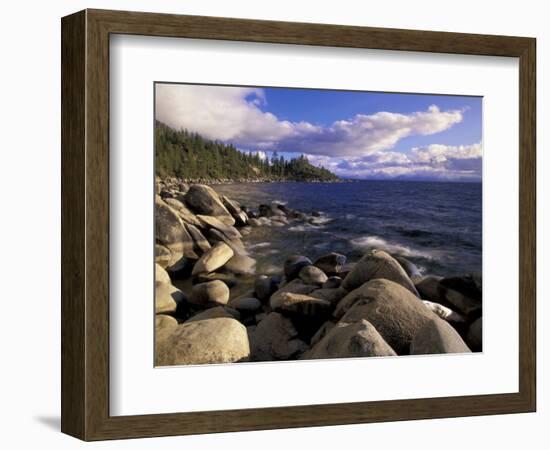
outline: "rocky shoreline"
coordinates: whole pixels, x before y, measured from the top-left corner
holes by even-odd
[[[305,255],[288,255],[281,275],[256,274],[256,262],[246,251],[246,237],[257,227],[286,227],[296,222],[316,223],[322,213],[297,211],[279,203],[263,204],[254,209],[246,207],[203,184],[190,184],[180,179],[156,180],[155,217],[156,240],[155,251],[155,364],[160,366],[213,363],[431,354],[482,351],[482,317],[481,277],[476,275],[446,278],[421,274],[412,262],[381,250],[371,250],[356,262],[348,262],[346,255],[331,252],[313,261]]]

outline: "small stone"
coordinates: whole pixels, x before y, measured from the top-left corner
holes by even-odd
[[[194,306],[202,308],[206,308],[219,305],[224,305],[228,303],[230,294],[229,288],[221,281],[216,280],[199,284],[193,286],[189,300],[189,303]]]
[[[312,265],[309,265],[302,268],[299,273],[299,278],[306,284],[314,284],[321,285],[326,282],[328,278],[326,274],[319,268]]]

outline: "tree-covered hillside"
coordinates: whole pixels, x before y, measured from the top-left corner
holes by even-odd
[[[263,159],[256,153],[244,153],[238,150],[234,146],[208,140],[196,133],[192,133],[185,130],[177,131],[157,121],[155,132],[155,154],[156,174],[162,177],[173,176],[184,179],[193,180],[260,180],[325,181],[339,181],[338,177],[328,170],[311,165],[305,156],[287,160],[274,153],[271,160]]]

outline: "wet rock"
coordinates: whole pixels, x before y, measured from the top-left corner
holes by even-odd
[[[295,279],[283,285],[276,291],[272,294],[270,298],[270,302],[277,302],[279,297],[283,294],[288,292],[292,293],[301,294],[309,294],[318,288],[318,286],[312,285],[305,285],[301,279]]]
[[[300,255],[292,255],[285,261],[284,266],[284,273],[287,281],[291,281],[298,276],[302,268],[308,266],[313,265],[310,259],[304,256]]]
[[[214,306],[223,305],[227,304],[229,300],[230,292],[226,284],[218,280],[214,280],[209,282],[197,284],[193,286],[188,302],[192,305],[201,308],[206,308]]]
[[[246,328],[235,319],[227,318],[213,318],[204,320],[198,320],[181,324],[157,350],[157,359],[158,365],[176,365],[218,363],[227,363],[250,360],[250,347]]]
[[[262,303],[258,299],[253,297],[248,294],[244,295],[236,298],[229,301],[228,306],[229,306],[244,314],[252,314],[258,311],[262,308]]]
[[[175,313],[179,302],[185,302],[186,300],[184,293],[169,283],[155,283],[155,314],[166,314]]]
[[[351,323],[364,319],[370,322],[394,350],[400,355],[408,354],[411,341],[418,331],[430,320],[437,318],[415,295],[401,285],[386,279],[373,279],[351,292],[339,302],[334,312],[335,317],[341,317],[340,321]]]
[[[346,256],[338,253],[333,252],[322,256],[315,261],[313,264],[327,274],[332,274],[339,273],[342,268],[346,262]]]
[[[401,266],[405,271],[409,277],[414,282],[415,279],[421,279],[422,275],[420,271],[416,265],[409,260],[405,258],[400,256],[396,256],[395,258],[396,260]]]
[[[324,272],[320,269],[312,265],[309,265],[302,268],[299,273],[299,278],[306,284],[308,284],[315,285],[313,284],[322,285],[328,278]]]
[[[291,320],[275,312],[273,312],[265,316],[249,334],[251,350],[251,360],[256,361],[286,360],[294,358],[303,352],[308,349],[307,344],[298,338],[298,333]]]
[[[415,281],[415,286],[420,295],[422,299],[424,299],[435,302],[440,302],[442,299],[439,293],[439,284],[443,277],[432,275],[428,275],[416,280]]]
[[[455,329],[445,321],[438,318],[436,318],[425,323],[414,336],[410,346],[410,354],[416,355],[425,354],[456,353],[470,353],[469,349]]]
[[[221,198],[224,205],[233,217],[235,219],[236,225],[245,226],[248,222],[248,217],[246,213],[242,209],[238,202],[232,200],[225,196],[222,196]]]
[[[220,242],[216,244],[208,251],[202,255],[195,265],[192,272],[193,275],[197,275],[203,273],[210,273],[223,266],[234,256],[234,252],[228,245],[223,242]]]
[[[302,359],[315,359],[336,358],[359,357],[388,356],[396,356],[395,352],[388,344],[378,332],[375,327],[366,320],[361,320],[353,323],[339,323],[330,330],[326,334],[310,351],[303,355]]]
[[[212,216],[216,217],[226,225],[234,225],[235,221],[227,209],[226,209],[217,193],[210,187],[205,185],[195,184],[190,186],[189,190],[185,196],[185,201],[191,210],[199,214],[207,216]]]
[[[249,218],[248,220],[248,224],[253,227],[258,227],[262,226],[262,225],[261,221],[257,218]]]
[[[313,336],[310,341],[310,346],[312,347],[316,345],[336,324],[334,322],[330,321],[325,321],[321,326],[316,332]]]
[[[468,316],[472,316],[481,313],[482,301],[481,278],[473,275],[466,276],[445,278],[440,281],[439,286],[439,292],[443,300],[456,307],[462,313]]]
[[[389,280],[401,285],[418,297],[418,293],[414,285],[404,270],[394,258],[384,251],[380,250],[372,250],[365,255],[361,259],[353,268],[343,281],[342,286],[349,291],[359,287],[370,280],[379,278]]]

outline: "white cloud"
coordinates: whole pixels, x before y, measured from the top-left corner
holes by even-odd
[[[263,90],[255,88],[239,88],[235,87],[158,84],[156,94],[156,118],[174,128],[185,128],[199,133],[208,138],[231,142],[241,148],[314,154],[335,157],[356,157],[372,154],[393,148],[398,141],[408,136],[434,134],[445,130],[462,121],[463,112],[459,110],[442,111],[434,104],[426,110],[406,114],[383,112],[367,115],[359,114],[347,120],[339,120],[326,127],[306,122],[292,122],[279,119],[274,115],[261,109],[266,100]]]

